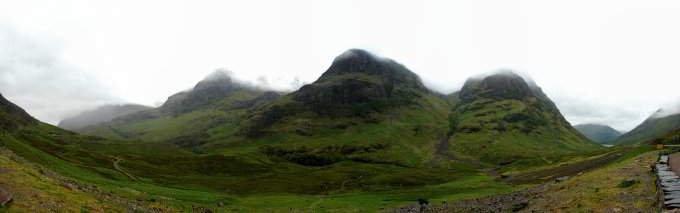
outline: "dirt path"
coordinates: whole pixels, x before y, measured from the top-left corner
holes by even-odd
[[[541,183],[565,176],[572,176],[595,169],[596,168],[606,165],[622,156],[625,151],[617,151],[592,159],[566,164],[552,168],[545,169],[536,171],[513,175],[502,180],[513,185],[518,185],[534,183]]]
[[[115,159],[116,159],[113,163],[113,167],[118,171],[122,173],[129,178],[133,180],[138,182],[142,182],[130,174],[124,171],[122,167],[119,165],[120,163],[123,159],[118,156],[109,156],[111,157]]]

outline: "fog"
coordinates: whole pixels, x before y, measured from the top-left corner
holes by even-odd
[[[67,0],[62,1],[8,0],[0,8],[0,92],[40,120],[54,124],[61,119],[106,103],[135,103],[157,106],[172,94],[190,88],[217,68],[227,68],[237,78],[261,87],[290,91],[315,80],[329,67],[334,58],[350,48],[361,48],[403,64],[420,76],[428,87],[443,94],[459,90],[467,78],[500,69],[511,69],[532,78],[555,103],[571,124],[590,123],[608,124],[619,130],[629,130],[660,108],[680,99],[679,69],[680,29],[676,27],[680,16],[680,4],[675,1],[644,1],[614,0],[592,1],[344,1],[180,1],[176,0],[162,1],[101,1]]]
[[[662,107],[657,111],[652,114],[652,117],[655,118],[660,118],[670,116],[670,115],[674,115],[680,113],[680,100],[677,101],[679,102],[670,103]]]
[[[109,103],[122,102],[122,100],[111,95],[108,88],[100,83],[96,77],[87,72],[65,63],[60,59],[61,47],[55,42],[34,38],[30,35],[22,34],[7,26],[0,25],[0,65],[0,92],[7,96],[9,100],[23,107],[32,115],[41,120],[55,124],[61,119],[101,105]]]

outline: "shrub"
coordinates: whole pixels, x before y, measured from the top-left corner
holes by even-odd
[[[622,181],[615,187],[620,188],[626,188],[630,187],[635,184],[640,182],[638,180],[632,179],[629,178]]]
[[[419,205],[425,205],[429,204],[429,200],[426,198],[418,198],[417,201]]]

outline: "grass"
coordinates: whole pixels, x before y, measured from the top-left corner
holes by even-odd
[[[547,199],[535,200],[531,205],[532,209],[542,209],[546,211],[585,212],[606,212],[623,210],[641,212],[649,212],[658,211],[656,200],[655,178],[649,166],[656,162],[657,152],[643,148],[629,152],[628,157],[602,168],[571,178],[564,183],[552,185],[546,188],[545,193],[550,195]],[[628,182],[627,179],[634,179]]]
[[[472,167],[462,164],[450,163],[447,168],[407,167],[388,164],[371,164],[346,161],[323,167],[307,167],[284,161],[271,160],[247,147],[240,151],[233,151],[233,155],[213,154],[197,154],[162,143],[135,143],[131,141],[113,141],[77,136],[45,125],[38,127],[41,131],[30,131],[15,134],[3,134],[0,139],[4,145],[17,153],[69,177],[88,184],[97,185],[100,190],[111,191],[117,195],[140,200],[157,200],[167,204],[161,206],[179,210],[188,210],[193,206],[204,206],[215,209],[237,209],[242,212],[263,211],[263,204],[276,211],[286,211],[290,208],[313,209],[320,211],[371,211],[415,202],[419,197],[426,197],[433,201],[459,199],[509,191],[513,189],[479,173]],[[133,181],[114,168],[112,155],[126,159],[119,164],[127,171],[143,182]],[[42,187],[48,189],[57,187],[52,184]],[[73,211],[84,208],[76,205]]]
[[[345,162],[325,168],[315,169],[287,163],[276,167],[286,171],[278,174],[261,176],[261,178],[250,176],[232,180],[232,184],[220,190],[219,184],[211,187],[197,185],[191,186],[161,186],[160,179],[149,176],[159,170],[146,170],[144,174],[127,164],[122,164],[131,172],[142,177],[151,178],[152,183],[140,183],[127,180],[118,175],[121,180],[111,180],[78,167],[72,167],[69,163],[44,155],[42,159],[59,171],[71,176],[77,176],[79,180],[98,185],[102,189],[114,191],[119,195],[142,200],[172,200],[170,207],[174,209],[187,209],[195,204],[218,209],[217,203],[224,203],[223,209],[236,209],[241,212],[264,211],[286,211],[290,208],[306,209],[311,208],[317,211],[372,211],[415,202],[419,197],[426,197],[432,200],[453,200],[509,191],[513,189],[501,183],[495,182],[492,178],[478,174],[472,169],[447,170],[418,168],[406,168],[397,166],[364,164],[351,162]],[[214,184],[231,180],[227,178],[206,179],[199,174],[185,173],[184,175],[176,174],[165,174],[174,177],[186,177],[186,180],[177,180],[178,183],[187,183],[191,178],[194,182],[209,181],[201,184]],[[181,166],[175,167],[166,165],[177,173],[186,172]],[[19,145],[10,139],[2,138],[6,144]],[[35,156],[41,156],[39,150],[31,150]],[[48,189],[57,187],[53,184],[44,186]],[[371,173],[372,174],[359,178],[360,174]],[[30,186],[41,186],[31,182]],[[291,191],[291,187],[299,188]],[[321,190],[314,194],[315,190]]]
[[[398,206],[416,203],[419,198],[427,198],[432,202],[450,201],[506,192],[510,192],[513,188],[501,183],[495,182],[491,177],[480,175],[468,176],[449,182],[437,185],[404,190],[394,190],[379,192],[373,192],[353,191],[330,195],[319,195],[315,196],[309,195],[261,195],[249,196],[241,198],[236,208],[241,212],[263,211],[272,212],[288,212],[290,208],[302,210],[311,210],[315,212],[373,212],[392,208]]]
[[[656,150],[655,146],[653,145],[640,145],[636,146],[632,146],[631,150],[630,151],[625,153],[619,158],[610,164],[613,164],[625,161],[629,159],[640,155],[644,153],[650,152]],[[626,148],[624,147],[619,147],[622,148]]]
[[[35,212],[37,206],[42,206],[57,211],[64,211],[73,212],[85,210],[85,211],[100,212],[105,210],[112,211],[123,211],[125,208],[113,202],[109,202],[97,199],[92,194],[77,190],[74,190],[60,181],[42,174],[41,171],[30,165],[30,163],[23,162],[9,151],[0,147],[0,168],[4,169],[0,177],[0,187],[11,192],[13,199],[8,208],[0,208],[0,212]]]

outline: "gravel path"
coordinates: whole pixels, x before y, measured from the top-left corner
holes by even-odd
[[[670,155],[669,157],[668,164],[672,171],[680,175],[680,151],[679,153],[675,153]]]

